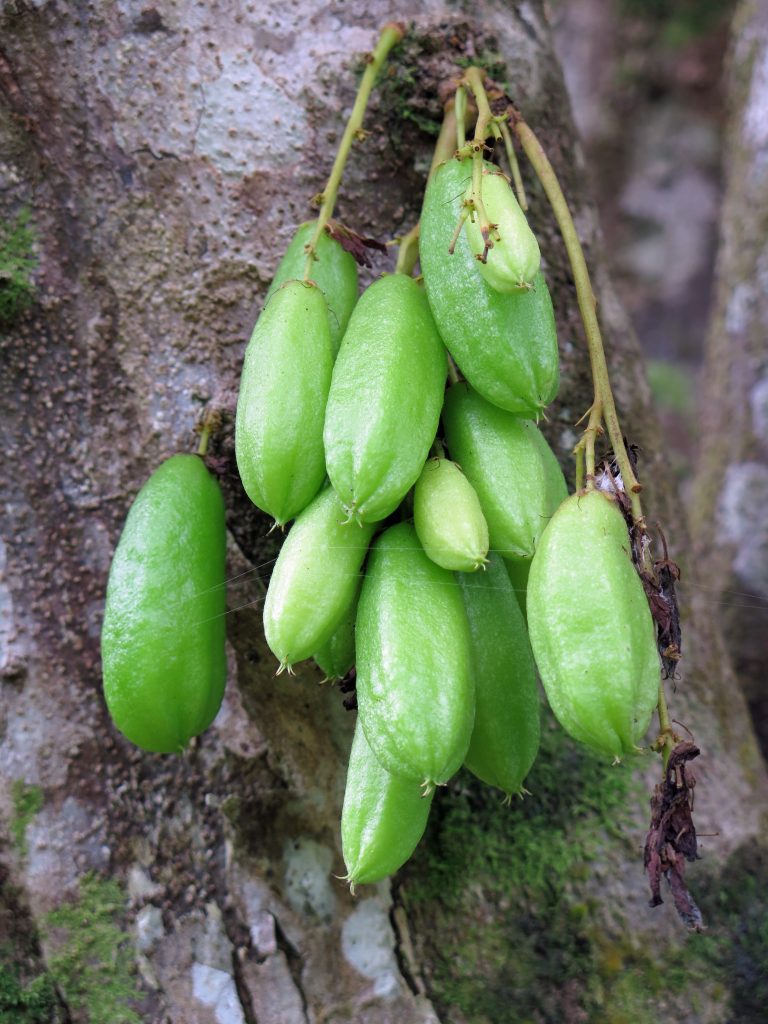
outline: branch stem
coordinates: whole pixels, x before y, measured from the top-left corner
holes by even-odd
[[[602,338],[596,312],[596,302],[581,244],[568,206],[554,171],[536,136],[524,121],[516,120],[514,130],[544,189],[560,228],[573,273],[578,302],[585,330],[592,369],[595,392],[595,401],[587,430],[593,434],[586,442],[588,455],[590,443],[594,452],[594,433],[596,414],[604,419],[608,435],[621,472],[625,490],[630,499],[633,521],[642,528],[643,516],[639,492],[641,487],[635,476],[625,444],[616,409],[610,382]]]
[[[322,194],[322,202],[314,232],[311,240],[306,247],[307,259],[304,276],[304,280],[310,280],[317,245],[322,233],[332,216],[344,168],[354,141],[361,134],[364,115],[377,76],[392,47],[403,38],[404,28],[395,22],[385,26],[363,74],[353,108],[343,134],[328,181]]]

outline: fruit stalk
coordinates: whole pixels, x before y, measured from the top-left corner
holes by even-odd
[[[601,418],[605,421],[606,427],[631,504],[633,522],[643,528],[643,517],[640,495],[641,486],[635,476],[624,441],[615,406],[600,329],[596,313],[596,302],[583,252],[570,211],[552,166],[535,134],[523,120],[516,119],[514,130],[540,181],[549,200],[561,231],[573,272],[579,306],[586,333],[594,384],[594,399],[585,436],[588,485],[590,475],[594,478],[594,442]]]
[[[564,240],[574,278],[579,306],[586,333],[594,384],[594,398],[583,440],[586,463],[587,487],[594,486],[595,464],[595,441],[603,419],[622,477],[625,490],[630,500],[633,523],[641,530],[645,530],[640,494],[641,486],[637,480],[625,445],[612,391],[601,333],[596,313],[596,303],[585,258],[569,208],[553,168],[538,139],[530,127],[516,113],[514,130],[540,181],[550,202]],[[658,712],[663,758],[666,768],[674,743],[663,684],[660,680],[658,692]],[[648,550],[643,546],[644,569],[654,574]]]
[[[372,54],[368,55],[368,63],[362,77],[355,102],[335,158],[331,173],[322,195],[322,202],[313,236],[307,247],[307,261],[304,276],[305,281],[310,279],[317,243],[332,215],[341,179],[350,150],[355,139],[360,137],[363,119],[371,92],[377,76],[392,47],[401,40],[404,34],[403,26],[394,22],[386,25]]]

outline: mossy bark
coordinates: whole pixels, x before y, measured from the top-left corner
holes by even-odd
[[[671,706],[703,746],[696,815],[704,831],[719,831],[690,873],[692,887],[711,911],[713,948],[702,953],[700,936],[688,946],[670,907],[649,910],[641,863],[647,787],[659,775],[656,758],[616,769],[597,765],[550,728],[525,804],[508,809],[464,775],[440,795],[427,839],[400,880],[351,897],[344,886],[337,827],[353,718],[309,666],[291,680],[278,679],[261,634],[260,605],[277,542],[243,494],[236,477],[230,424],[211,441],[228,501],[230,678],[224,709],[215,726],[182,758],[143,755],[114,734],[100,695],[98,636],[108,563],[132,497],[161,458],[194,445],[193,427],[205,401],[231,410],[247,337],[281,252],[327,175],[361,58],[397,7],[384,1],[350,5],[285,4],[67,5],[13,1],[0,14],[0,164],[8,181],[0,195],[4,214],[29,205],[38,240],[37,303],[2,339],[5,576],[0,584],[3,727],[0,744],[1,810],[10,820],[14,782],[40,787],[45,802],[26,827],[27,854],[4,850],[25,905],[41,925],[89,870],[119,879],[136,933],[141,1015],[147,1021],[339,1022],[656,1020],[662,1010],[700,1021],[732,1020],[728,919],[708,897],[727,867],[737,889],[766,805],[763,770],[710,604],[694,598],[695,565],[652,413],[638,349],[610,281],[542,3],[426,4],[394,59],[365,123],[372,133],[354,152],[338,212],[345,223],[384,239],[408,230],[417,215],[439,112],[438,89],[460,62],[479,59],[501,77],[545,144],[562,179],[592,266],[622,420],[640,447],[648,515],[662,522],[684,570],[685,672]],[[545,254],[560,330],[563,388],[546,430],[569,476],[576,421],[590,404],[590,377],[570,272],[543,194],[528,174],[531,220]],[[42,957],[59,963],[43,927]]]

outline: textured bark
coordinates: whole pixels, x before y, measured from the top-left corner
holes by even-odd
[[[230,676],[224,709],[211,730],[182,759],[143,755],[113,732],[100,695],[98,637],[108,563],[132,496],[162,457],[193,444],[193,426],[206,400],[231,410],[246,340],[280,253],[328,173],[362,53],[371,48],[378,27],[399,13],[395,3],[195,4],[5,3],[0,24],[0,152],[3,210],[31,205],[39,241],[38,302],[3,341],[4,569],[2,588],[0,811],[19,832],[19,785],[40,788],[42,807],[4,852],[9,874],[0,938],[25,949],[22,974],[53,968],[61,1019],[97,1020],[98,993],[73,1001],[49,912],[73,897],[88,870],[112,877],[127,887],[125,919],[136,939],[142,1020],[194,1023],[512,1021],[655,1020],[662,1008],[682,1020],[727,1021],[736,988],[716,948],[697,946],[680,955],[681,929],[670,906],[650,911],[639,858],[648,798],[629,771],[596,768],[552,730],[527,809],[500,809],[495,796],[463,775],[436,800],[429,835],[395,885],[380,883],[354,899],[334,876],[343,873],[337,826],[353,719],[309,666],[291,680],[277,679],[261,633],[260,606],[276,542],[237,484],[230,428],[213,442],[228,503]],[[667,473],[636,343],[610,284],[560,73],[540,3],[455,5],[430,0],[421,11],[366,120],[372,135],[355,152],[339,204],[342,219],[368,234],[391,238],[416,219],[439,108],[436,92],[460,59],[480,57],[508,80],[515,99],[542,137],[568,193],[594,274],[622,420],[641,447],[649,517],[661,520],[690,580],[688,537]],[[720,835],[690,875],[708,910],[726,867],[737,881],[766,807],[763,769],[709,604],[685,590],[686,672],[672,705],[703,747],[696,817]],[[570,271],[541,190],[531,183],[531,218],[547,262],[561,338],[563,388],[546,430],[568,473],[576,421],[590,404],[590,378]],[[659,766],[650,757],[634,775],[655,780]]]
[[[745,688],[759,728],[764,750],[768,752],[768,646],[765,639],[768,605],[768,348],[765,341],[768,324],[768,130],[768,11],[762,3],[743,3],[736,17],[728,73],[731,100],[730,123],[726,147],[727,190],[722,215],[717,298],[708,344],[700,436],[707,442],[701,448],[693,513],[698,561],[706,566],[711,601],[721,601],[722,622],[740,682]]]

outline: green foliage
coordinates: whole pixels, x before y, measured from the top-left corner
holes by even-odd
[[[93,874],[86,874],[80,881],[78,902],[63,905],[45,916],[43,924],[44,932],[55,948],[48,961],[50,974],[60,988],[69,1007],[74,1011],[85,1013],[89,1024],[140,1024],[140,1018],[128,1003],[140,997],[134,977],[134,958],[131,940],[119,923],[125,908],[125,896],[116,881],[102,879]]]
[[[10,327],[31,303],[34,295],[34,287],[31,276],[37,264],[37,260],[32,253],[36,234],[30,225],[31,215],[29,209],[23,208],[12,221],[0,224],[0,330]]]
[[[25,984],[22,980],[18,968],[13,965],[5,966],[12,960],[13,950],[0,949],[0,1020],[0,1024],[50,1024],[54,1020],[58,1020],[56,995],[49,975],[42,974]]]
[[[21,856],[25,856],[27,852],[26,829],[33,818],[42,808],[44,800],[41,788],[35,785],[27,785],[22,779],[18,779],[13,782],[11,793],[13,804],[13,815],[9,826],[14,846]]]

